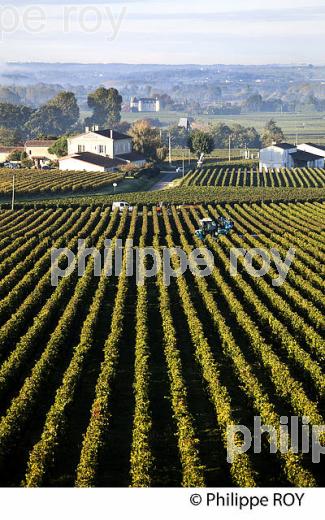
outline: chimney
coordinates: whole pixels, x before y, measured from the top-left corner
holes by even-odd
[[[110,133],[110,138],[113,139],[113,131],[111,128]]]
[[[98,125],[94,125],[96,126],[94,127],[95,131],[99,131],[99,126]]]
[[[89,133],[89,129],[90,130],[88,126],[86,126],[85,129],[85,133]]]

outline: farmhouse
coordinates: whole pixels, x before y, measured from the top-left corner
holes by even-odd
[[[18,151],[20,152],[24,152],[24,147],[19,146],[13,147],[0,146],[0,164],[1,164],[5,163],[8,159],[11,153],[14,152]]]
[[[68,141],[68,156],[59,159],[60,170],[67,170],[104,171],[111,171],[124,164],[134,164],[137,166],[143,166],[146,162],[145,157],[133,151],[132,146],[132,137],[110,129],[100,131],[98,127],[95,127],[91,130],[87,127],[85,133],[72,137]]]
[[[57,156],[53,154],[49,153],[49,148],[55,144],[56,140],[30,140],[25,142],[25,151],[29,159],[30,159],[34,162],[36,167],[41,167],[49,161],[53,161],[57,160]]]
[[[296,146],[288,143],[275,143],[270,146],[260,150],[260,154],[259,171],[262,172],[262,170],[300,167],[323,168],[324,166],[325,151],[323,156],[319,153],[313,153],[303,148],[305,145]]]
[[[116,159],[110,159],[110,158],[88,152],[83,152],[64,157],[59,160],[60,170],[71,171],[87,171],[91,172],[94,171],[98,172],[113,171],[120,166],[124,164],[122,160]]]

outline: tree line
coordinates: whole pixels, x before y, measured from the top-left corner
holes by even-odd
[[[285,138],[283,131],[274,120],[269,120],[260,135],[254,127],[245,127],[239,124],[235,124],[231,126],[224,123],[212,124],[199,128],[195,128],[189,133],[183,128],[175,126],[170,127],[166,134],[165,139],[170,133],[173,144],[180,147],[189,147],[193,153],[199,155],[202,153],[209,154],[215,149],[223,149],[228,148],[230,143],[231,148],[242,149],[249,148],[258,149],[264,146],[268,146],[275,142],[283,142]]]
[[[175,125],[165,129],[156,128],[155,121],[145,120],[137,121],[132,125],[125,121],[121,121],[122,97],[116,89],[112,88],[99,87],[88,95],[87,99],[90,115],[85,118],[85,124],[90,127],[96,124],[102,127],[109,127],[128,134],[133,138],[134,150],[145,155],[149,159],[155,161],[164,160],[168,152],[169,135],[173,146],[188,147],[196,154],[205,153],[211,153],[214,148],[227,148],[230,140],[232,148],[259,148],[263,145],[267,146],[273,141],[283,141],[284,135],[281,129],[273,120],[269,121],[261,135],[252,127],[246,128],[239,124],[235,124],[231,126],[221,123],[201,128],[195,128],[190,131]],[[13,146],[27,138],[57,138],[56,144],[50,150],[58,156],[64,156],[67,152],[67,136],[83,131],[84,127],[80,119],[80,111],[74,92],[62,91],[38,108],[32,108],[28,106],[9,103],[0,103],[0,143],[5,146]]]
[[[0,141],[2,145],[9,146],[13,146],[27,138],[51,137],[55,137],[81,130],[83,125],[80,120],[80,111],[75,94],[71,92],[64,91],[59,93],[38,108],[10,103],[0,103]],[[90,125],[94,124],[112,126],[120,121],[121,117],[121,112],[122,98],[116,89],[100,87],[88,95],[88,106],[92,114],[86,118],[86,124]]]

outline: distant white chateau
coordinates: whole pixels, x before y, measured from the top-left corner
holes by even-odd
[[[124,164],[134,164],[138,166],[143,166],[146,162],[145,157],[133,151],[132,141],[131,137],[111,129],[99,130],[98,125],[91,129],[86,126],[85,133],[71,137],[68,141],[68,156],[59,159],[59,164],[60,170],[93,171],[112,171]]]
[[[325,156],[325,146],[317,145],[313,143],[307,143],[296,146],[288,143],[275,143],[270,146],[260,150],[260,157],[259,168],[260,172],[270,169],[292,168],[299,167],[324,168]]]
[[[160,102],[158,98],[140,98],[132,97],[130,101],[130,108],[132,112],[160,112]]]

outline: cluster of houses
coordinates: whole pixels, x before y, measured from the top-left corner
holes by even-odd
[[[287,143],[273,143],[272,145],[260,150],[259,159],[259,168],[260,172],[270,169],[293,168],[305,167],[316,168],[324,168],[325,158],[325,146],[318,145],[313,143],[307,143],[298,145],[294,145]]]
[[[37,168],[41,168],[50,161],[58,161],[60,170],[84,171],[95,172],[114,171],[120,167],[127,164],[133,164],[140,167],[145,165],[146,159],[144,156],[133,151],[132,137],[110,129],[104,130],[100,130],[98,126],[90,128],[86,127],[85,132],[76,136],[71,137],[68,141],[68,152],[67,156],[60,158],[50,153],[49,150],[55,142],[50,140],[33,140],[27,141],[23,147],[0,147],[0,163],[5,163],[12,152],[17,151],[26,152],[28,158],[32,160]]]
[[[51,161],[58,161],[59,169],[65,171],[85,171],[94,172],[115,171],[123,165],[131,164],[141,168],[146,162],[146,158],[133,150],[132,137],[111,129],[101,130],[97,125],[91,128],[86,127],[85,132],[68,138],[68,152],[66,156],[59,158],[48,151],[54,144],[55,140],[29,140],[21,147],[0,147],[0,163],[5,163],[12,152],[17,151],[25,152],[27,156],[37,168],[42,168]],[[314,143],[308,143],[297,145],[286,143],[273,143],[271,146],[261,149],[259,155],[259,171],[273,169],[305,167],[316,168],[324,168],[325,162],[325,147]],[[190,130],[190,121],[186,118],[182,118],[177,126]]]
[[[25,152],[27,156],[35,165],[38,168],[42,167],[50,161],[54,161],[57,160],[57,156],[49,152],[49,150],[54,144],[56,140],[29,140],[25,142],[24,146],[6,147],[8,146],[0,146],[0,164],[5,163],[13,152]]]

